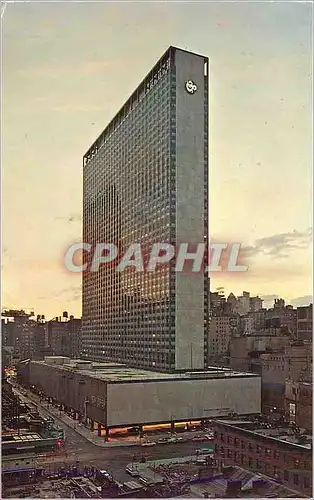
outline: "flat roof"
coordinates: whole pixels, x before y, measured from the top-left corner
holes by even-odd
[[[308,434],[303,434],[304,438],[307,442],[300,444],[298,435],[287,427],[274,427],[269,423],[258,422],[251,419],[239,418],[229,419],[214,419],[218,423],[242,430],[242,431],[269,439],[274,440],[291,445],[299,447],[303,449],[312,450],[312,435]]]
[[[58,365],[49,363],[45,361],[31,361],[32,364],[50,367],[54,369],[75,373],[88,377],[106,381],[110,383],[114,383],[150,381],[192,380],[203,380],[227,378],[260,378],[259,374],[240,372],[224,368],[214,367],[208,367],[208,369],[203,371],[190,371],[182,373],[165,373],[161,372],[137,369],[128,367],[122,364],[121,365],[108,363],[90,362],[92,369],[86,369],[78,363],[78,365],[69,363]]]

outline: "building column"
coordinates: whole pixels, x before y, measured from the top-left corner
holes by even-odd
[[[110,431],[108,427],[106,427],[105,430],[105,441],[106,443],[109,439],[110,435]]]

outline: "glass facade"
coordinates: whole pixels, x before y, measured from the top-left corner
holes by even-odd
[[[123,253],[131,244],[141,243],[144,263],[147,264],[152,245],[157,242],[169,242],[175,244],[176,236],[176,81],[174,49],[170,48],[134,93],[84,157],[83,188],[83,240],[95,246],[98,242],[115,243]],[[83,276],[83,300],[82,353],[85,358],[97,361],[111,361],[125,363],[131,366],[162,371],[173,371],[175,367],[175,289],[176,277],[173,263],[156,267],[154,272],[136,272],[132,267],[118,273],[113,266],[101,265],[98,272],[85,272]],[[204,240],[208,237],[207,134],[207,84],[203,102],[206,109],[205,158],[205,214],[200,214],[204,219]],[[208,279],[204,276],[204,308],[208,308]],[[86,262],[90,265],[92,254],[86,254]],[[207,348],[207,338],[203,343]]]

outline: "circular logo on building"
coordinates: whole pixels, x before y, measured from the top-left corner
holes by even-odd
[[[192,80],[190,80],[186,82],[185,87],[188,93],[193,94],[196,92],[198,87],[197,86]]]

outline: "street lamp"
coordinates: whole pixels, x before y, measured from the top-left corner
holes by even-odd
[[[174,420],[173,420],[175,416],[176,415],[171,415],[171,434],[175,433],[174,432]]]

